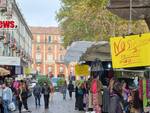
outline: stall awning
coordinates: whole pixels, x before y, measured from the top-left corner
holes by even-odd
[[[150,12],[149,14],[150,10],[150,0],[132,0],[132,19],[134,20],[145,19],[146,22],[150,29]],[[130,0],[110,0],[110,1],[107,8],[108,8],[108,10],[122,18],[129,20],[130,12]]]
[[[5,76],[10,74],[10,71],[5,69],[1,67],[0,68],[0,76]]]
[[[69,63],[70,62],[78,62],[82,54],[86,52],[87,48],[91,47],[95,42],[87,41],[76,41],[78,42],[73,42],[69,48],[68,46],[67,52],[64,59],[65,61],[65,62]]]
[[[91,46],[91,47],[87,49],[86,53],[83,54],[80,60],[83,61],[95,61],[95,59],[98,59],[102,61],[111,61],[110,48],[109,43],[107,42],[99,42],[95,44]]]

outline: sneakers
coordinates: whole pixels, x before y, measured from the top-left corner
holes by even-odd
[[[24,109],[21,111],[25,112],[28,110]]]

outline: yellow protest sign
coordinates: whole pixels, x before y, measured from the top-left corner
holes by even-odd
[[[110,40],[111,50],[112,58],[113,68],[124,68],[131,67],[146,66],[150,66],[150,33],[146,33],[148,34],[142,34],[141,36],[137,35],[127,36],[125,38],[121,37],[112,37]]]
[[[89,66],[87,65],[81,65],[77,64],[75,67],[75,75],[78,76],[86,76],[90,75],[89,70]]]

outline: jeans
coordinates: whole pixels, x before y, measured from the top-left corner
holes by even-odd
[[[23,99],[23,101],[20,101],[19,99],[18,104],[19,109],[18,107],[19,110],[19,113],[21,113],[22,104],[23,104],[25,109],[28,110],[27,99]]]
[[[8,107],[10,103],[10,101],[8,100],[3,100],[3,103],[4,113],[11,113],[11,112],[8,108]]]
[[[36,95],[35,98],[35,104],[37,108],[37,105],[41,106],[40,105],[40,101],[41,95]]]
[[[51,95],[44,95],[44,97],[45,109],[48,109],[49,107],[49,96]]]
[[[15,95],[14,94],[12,101],[14,102],[16,109],[17,107],[17,99]]]
[[[69,91],[69,95],[71,99],[72,97],[72,91]]]

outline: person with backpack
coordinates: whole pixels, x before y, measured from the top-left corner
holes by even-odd
[[[73,86],[72,81],[70,81],[68,87],[68,88],[70,99],[72,99],[72,93],[74,90],[74,84]]]
[[[49,102],[50,92],[50,88],[47,82],[45,82],[43,87],[42,90],[42,91],[44,98],[45,109],[48,109],[49,107]]]
[[[40,103],[41,93],[42,91],[40,90],[42,90],[40,85],[37,83],[36,84],[33,89],[33,94],[35,98],[35,104],[37,109],[38,104],[40,108],[41,105]]]

